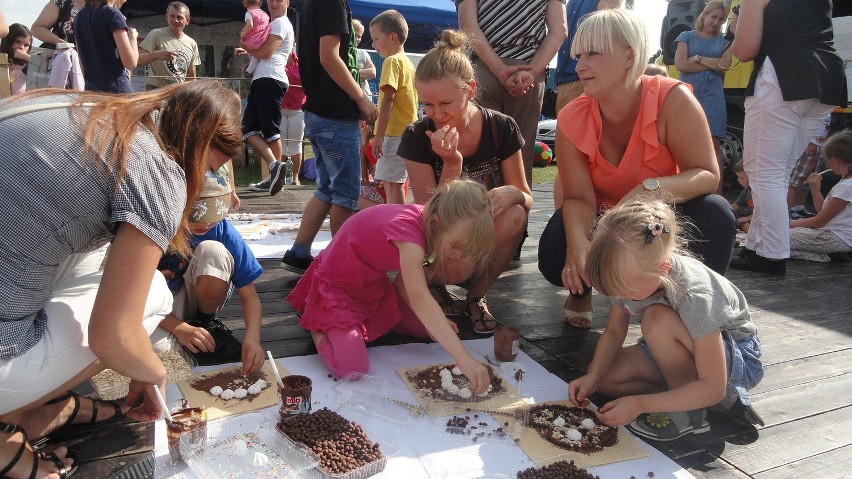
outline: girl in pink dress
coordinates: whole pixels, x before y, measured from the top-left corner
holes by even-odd
[[[240,33],[241,40],[250,49],[256,49],[263,45],[269,35],[270,23],[268,14],[261,9],[262,0],[243,0],[243,5],[247,10],[244,18],[245,24]],[[246,70],[247,75],[253,73],[258,63],[258,59],[252,56]]]
[[[345,222],[325,250],[318,255],[287,299],[300,315],[300,325],[309,330],[322,360],[333,373],[341,377],[351,372],[368,372],[369,362],[365,342],[376,339],[392,329],[400,333],[420,337],[431,337],[443,346],[472,385],[472,391],[483,393],[489,384],[488,369],[470,355],[457,336],[458,328],[448,320],[428,289],[427,284],[458,284],[486,266],[494,247],[494,230],[487,191],[481,184],[465,180],[443,184],[425,205],[380,205],[361,211]],[[387,272],[399,271],[394,281],[389,280]]]

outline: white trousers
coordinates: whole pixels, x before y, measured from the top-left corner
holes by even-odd
[[[784,259],[790,257],[789,219],[786,199],[791,171],[797,159],[808,143],[821,130],[823,119],[834,108],[815,99],[792,101],[783,100],[776,73],[771,61],[767,58],[757,76],[754,95],[745,99],[744,157],[743,164],[751,186],[754,203],[754,212],[745,245],[763,257],[771,259]]]
[[[8,360],[0,360],[0,414],[5,414],[37,401],[77,375],[97,359],[88,347],[89,323],[91,313],[103,273],[103,265],[107,252],[107,245],[93,252],[72,255],[63,262],[53,286],[53,296],[44,308],[48,318],[44,336],[31,348],[22,355]],[[172,307],[172,296],[160,271],[152,271],[153,280],[141,321],[149,336]]]

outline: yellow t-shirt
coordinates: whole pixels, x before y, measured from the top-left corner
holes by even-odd
[[[417,96],[414,86],[415,69],[411,61],[401,52],[385,58],[381,68],[382,72],[379,87],[379,110],[384,100],[386,86],[393,87],[396,91],[387,127],[385,132],[385,136],[401,136],[406,127],[411,123],[417,120]]]

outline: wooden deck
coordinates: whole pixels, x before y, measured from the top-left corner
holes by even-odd
[[[766,375],[761,384],[751,392],[755,407],[766,421],[765,428],[743,428],[720,416],[710,415],[711,431],[655,446],[698,478],[775,478],[810,477],[846,479],[852,475],[852,339],[852,264],[822,264],[790,261],[786,276],[781,278],[730,270],[727,275],[746,295],[763,344]],[[595,312],[592,331],[584,332],[565,326],[561,312],[565,294],[545,281],[537,269],[537,239],[553,209],[549,187],[537,184],[534,193],[536,204],[530,216],[530,238],[524,245],[520,261],[515,261],[488,295],[491,312],[502,322],[520,328],[522,339],[521,349],[566,382],[582,374],[589,362],[606,319],[607,306],[603,297],[594,296]],[[309,335],[298,326],[294,311],[284,299],[299,277],[280,268],[277,260],[261,260],[266,271],[257,284],[264,308],[262,342],[277,357],[316,353]],[[103,478],[142,457],[153,447],[152,426],[144,424],[124,424],[104,428],[97,433],[63,441],[76,449],[84,462],[76,477]],[[312,191],[310,187],[286,187],[276,198],[241,190],[242,212],[273,213],[300,212]],[[238,303],[226,305],[220,317],[241,337],[244,328]],[[386,337],[377,342],[383,344],[409,341],[400,337]],[[473,338],[469,324],[461,324],[463,338]],[[633,328],[629,340],[638,337],[638,330]]]

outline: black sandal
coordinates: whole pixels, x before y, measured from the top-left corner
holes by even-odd
[[[55,452],[34,451],[25,431],[19,426],[6,423],[0,422],[0,434],[11,434],[9,435],[21,434],[23,439],[20,447],[13,458],[0,472],[0,477],[7,478],[6,474],[16,467],[24,455],[27,451],[27,445],[30,445],[33,461],[29,479],[34,479],[38,471],[39,461],[50,461],[57,467],[60,479],[66,479],[72,476],[77,470],[79,466],[78,455],[73,451],[68,448],[65,458],[72,460],[72,465],[68,468]]]
[[[45,436],[31,442],[32,447],[36,451],[43,448],[50,440],[73,430],[74,433],[81,433],[105,426],[123,418],[125,414],[118,403],[114,401],[107,401],[81,396],[73,391],[69,391],[64,395],[48,402],[44,405],[50,405],[65,401],[69,398],[73,398],[74,407],[72,412],[66,422]],[[73,424],[80,410],[82,398],[92,401],[92,415],[89,423],[77,424]],[[99,406],[100,402],[111,405],[114,410],[114,415],[107,419],[101,421],[97,421]]]
[[[497,320],[484,308],[488,305],[484,296],[482,297],[467,298],[468,315],[471,319],[474,333],[482,335],[489,335],[493,333],[497,326]],[[479,311],[479,316],[475,318],[470,312],[470,305],[475,305]],[[481,325],[482,330],[477,330],[476,325]],[[492,325],[489,329],[488,325],[489,321]]]
[[[466,312],[461,303],[461,299],[449,292],[444,285],[432,284],[428,284],[428,287],[433,297],[437,302],[446,316],[455,316],[464,315]]]

